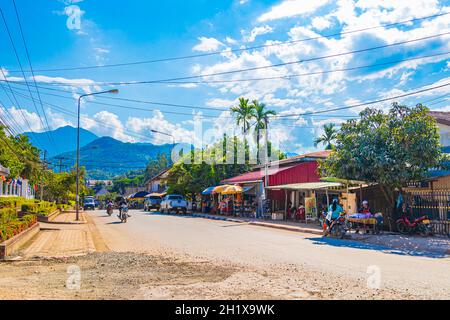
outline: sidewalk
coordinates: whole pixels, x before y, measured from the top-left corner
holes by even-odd
[[[72,211],[68,211],[62,212],[54,219],[50,222],[48,223],[53,224],[86,224],[87,222],[85,215],[86,214],[82,211],[79,212],[79,219],[77,222],[76,217],[76,212],[71,210]]]
[[[210,219],[228,221],[233,222],[246,223],[252,225],[267,227],[286,230],[298,232],[311,233],[311,234],[322,235],[322,230],[318,224],[314,223],[308,223],[310,224],[286,221],[264,220],[248,218],[226,216],[220,215],[207,214],[199,213],[193,213],[192,216]]]
[[[75,212],[63,212],[49,223],[40,223],[41,230],[30,243],[25,246],[21,251],[19,255],[23,258],[27,259],[39,257],[49,258],[50,257],[65,257],[77,255],[81,255],[97,251],[97,247],[95,239],[95,231],[93,226],[87,222],[86,215],[80,211],[80,220],[76,221]]]
[[[446,256],[450,255],[450,238],[442,236],[423,237],[419,236],[405,235],[393,233],[384,233],[380,235],[351,234],[351,239],[358,241],[375,245],[380,245],[394,250],[398,250],[398,253],[402,253],[410,255],[421,256],[426,256],[430,252],[442,256]]]

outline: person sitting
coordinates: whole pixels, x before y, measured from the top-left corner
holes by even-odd
[[[339,205],[338,200],[337,198],[334,198],[328,209],[328,213],[326,219],[326,223],[328,227],[327,232],[329,232],[330,227],[333,221],[337,219],[344,210],[343,210],[342,206]]]
[[[297,210],[296,213],[296,219],[302,221],[306,221],[305,208],[303,205],[300,205]]]
[[[372,215],[372,213],[367,200],[363,200],[365,201],[362,201],[362,205],[360,209],[359,208],[359,213],[366,214],[367,216]]]

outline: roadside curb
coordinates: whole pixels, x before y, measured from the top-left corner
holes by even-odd
[[[312,229],[293,226],[275,224],[269,223],[250,220],[243,220],[224,217],[211,216],[198,214],[192,214],[193,217],[197,217],[209,219],[214,220],[226,221],[238,223],[246,223],[252,225],[270,228],[286,230],[288,231],[308,233],[319,235],[323,234],[321,230]]]
[[[85,220],[81,220],[83,221],[63,221],[57,222],[53,221],[47,222],[44,223],[50,224],[61,225],[59,224],[68,225],[76,225],[87,224],[87,221]]]
[[[261,222],[253,222],[251,221],[247,224],[253,225],[271,228],[286,230],[296,232],[308,233],[318,235],[323,235],[323,231],[313,229],[297,227],[293,226],[281,225],[274,224]]]

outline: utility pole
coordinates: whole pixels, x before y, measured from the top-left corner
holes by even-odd
[[[59,167],[59,173],[63,172],[62,171],[62,167],[64,166],[64,167],[66,166],[62,164],[62,161],[67,159],[63,157],[57,157],[54,159],[58,160],[58,164],[57,167]]]
[[[46,159],[47,157],[47,151],[45,150],[42,152],[44,153],[43,158],[43,167],[44,173],[47,169],[47,164],[48,164]],[[44,178],[42,175],[41,182],[40,195],[40,199],[42,202],[43,198],[43,192],[44,182]]]
[[[264,166],[265,184],[266,189],[269,185],[268,176],[268,119],[266,115],[264,119],[265,125],[265,145]]]

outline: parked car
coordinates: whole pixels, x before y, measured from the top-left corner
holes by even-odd
[[[177,212],[175,213],[182,212],[184,215],[187,211],[187,202],[183,197],[182,195],[173,194],[169,194],[164,197],[161,203],[160,207],[160,211],[163,213]]]
[[[83,204],[83,209],[86,210],[95,210],[95,202],[94,198],[88,197],[84,199]]]
[[[153,209],[160,210],[161,203],[162,201],[162,197],[153,195],[149,195],[151,196],[146,196],[144,202],[144,211],[149,211]]]

